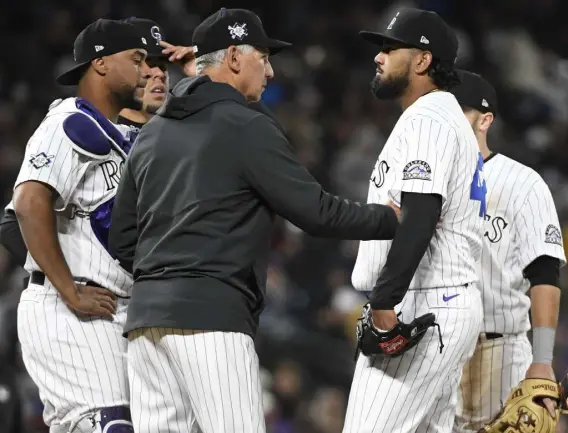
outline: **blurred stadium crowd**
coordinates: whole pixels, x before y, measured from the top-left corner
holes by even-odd
[[[359,29],[374,29],[382,15],[403,4],[434,10],[454,26],[460,38],[459,66],[482,74],[497,87],[501,112],[489,136],[490,147],[536,169],[551,186],[564,231],[564,239],[568,238],[568,27],[564,23],[560,0],[511,0],[466,2],[451,0],[429,0],[409,2],[358,0],[332,3],[313,0],[287,0],[271,4],[258,0],[227,1],[222,4],[216,0],[90,0],[18,0],[0,18],[0,205],[8,203],[28,138],[40,122],[53,98],[71,96],[73,89],[57,87],[53,78],[71,58],[73,39],[84,26],[100,17],[119,18],[134,16],[154,19],[166,29],[166,41],[189,46],[193,28],[206,16],[221,7],[246,7],[258,12],[270,34],[295,43],[295,49],[272,58],[276,76],[262,97],[284,125],[300,159],[329,191],[357,200],[365,201],[371,168],[400,112],[394,104],[373,100],[368,85],[374,74],[374,49],[356,36]],[[275,235],[268,276],[267,303],[257,344],[263,372],[265,410],[269,433],[340,433],[353,369],[355,319],[364,300],[350,285],[351,270],[357,253],[357,242],[340,242],[311,238],[282,220]],[[10,400],[15,389],[21,421],[10,431],[8,415],[0,413],[0,433],[46,432],[36,389],[27,376],[18,355],[15,311],[25,273],[15,268],[4,251],[0,249],[0,406]],[[555,372],[561,376],[568,367],[568,302],[563,301],[557,341]],[[171,70],[172,84],[180,78],[178,71]],[[567,270],[563,270],[563,288],[568,288]]]

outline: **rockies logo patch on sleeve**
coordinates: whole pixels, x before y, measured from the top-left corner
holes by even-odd
[[[424,161],[419,160],[415,160],[410,162],[404,167],[403,172],[403,180],[422,180],[431,181],[431,169],[428,163]]]
[[[44,152],[42,152],[36,155],[32,155],[29,161],[31,165],[32,165],[37,169],[44,167],[49,166],[53,160],[54,156],[55,155],[48,155]]]
[[[551,224],[547,226],[545,233],[545,243],[556,244],[561,246],[562,244],[562,237],[559,228]]]

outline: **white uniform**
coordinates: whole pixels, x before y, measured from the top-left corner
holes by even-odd
[[[547,185],[535,171],[503,155],[495,154],[486,161],[487,210],[482,257],[482,297],[484,309],[484,319],[482,333],[473,357],[465,366],[461,383],[460,404],[454,430],[458,432],[477,431],[498,413],[510,390],[522,380],[532,360],[532,349],[525,333],[530,329],[529,315],[530,299],[527,293],[531,285],[523,275],[523,270],[539,256],[546,255],[560,259],[562,265],[566,263],[559,222],[552,196]]]
[[[440,91],[422,96],[402,114],[380,155],[371,178],[368,201],[385,204],[390,200],[400,204],[401,192],[429,193],[442,195],[442,224],[436,231],[411,283],[409,291],[395,310],[402,313],[401,320],[407,323],[426,312],[433,312],[441,328],[445,348],[440,355],[437,331],[429,330],[418,346],[398,358],[359,356],[349,399],[344,433],[372,433],[451,432],[455,412],[456,396],[462,366],[472,354],[481,325],[482,315],[481,297],[477,287],[482,234],[484,201],[482,163],[473,131],[453,95]],[[385,262],[392,241],[361,241],[352,281],[357,290],[371,291]]]
[[[126,340],[121,336],[126,317],[126,309],[133,279],[115,262],[99,239],[105,239],[105,216],[109,216],[109,203],[114,197],[126,153],[120,146],[129,143],[119,143],[106,133],[112,147],[108,155],[98,156],[82,149],[71,140],[63,125],[65,119],[74,114],[83,116],[96,127],[100,124],[77,107],[76,97],[54,102],[43,121],[29,140],[22,165],[15,186],[31,180],[46,183],[60,195],[55,204],[57,215],[57,232],[62,251],[76,282],[92,281],[118,294],[117,311],[112,321],[95,318],[80,318],[63,303],[58,292],[46,278],[44,285],[31,284],[23,291],[18,309],[18,330],[23,360],[30,375],[38,387],[44,407],[44,420],[52,431],[68,431],[73,424],[96,408],[129,405],[126,365]],[[25,268],[29,273],[41,270],[28,252]],[[114,131],[114,139],[126,139],[127,126]]]

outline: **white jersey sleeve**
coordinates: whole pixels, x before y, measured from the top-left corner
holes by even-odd
[[[399,143],[401,163],[394,182],[389,191],[389,195],[396,203],[400,203],[401,192],[409,192],[429,194],[439,194],[445,203],[447,196],[448,184],[454,157],[457,139],[454,130],[448,125],[426,117],[417,116],[412,119],[408,119],[404,133],[399,137]]]
[[[41,182],[50,186],[57,192],[58,198],[56,204],[56,210],[64,209],[68,203],[74,190],[88,167],[89,159],[75,151],[70,144],[70,140],[65,133],[63,127],[63,122],[68,114],[59,114],[46,117],[29,140],[26,148],[24,160],[20,169],[14,188],[23,183],[29,181]]]
[[[520,210],[515,217],[515,224],[517,235],[521,270],[525,268],[538,257],[546,255],[559,259],[562,265],[567,264],[563,245],[562,234],[553,198],[549,189],[545,182],[541,178],[529,191]]]

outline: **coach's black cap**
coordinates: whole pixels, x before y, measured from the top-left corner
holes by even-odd
[[[125,22],[132,24],[138,28],[142,36],[146,39],[147,43],[146,49],[149,57],[168,57],[161,52],[165,48],[160,45],[160,41],[165,40],[164,32],[162,27],[158,25],[155,21],[142,18],[132,17],[125,20]]]
[[[359,33],[365,40],[381,46],[385,43],[398,43],[431,52],[433,57],[443,62],[454,63],[457,57],[458,45],[458,38],[448,24],[435,12],[411,8],[400,8],[384,27],[384,30],[377,32],[363,31]]]
[[[82,76],[86,66],[94,59],[115,54],[119,52],[138,48],[146,50],[148,46],[146,38],[142,36],[139,29],[133,25],[124,21],[120,21],[105,19],[100,19],[85,27],[77,37],[74,44],[74,57],[75,65],[69,70],[58,77],[56,81],[62,85],[76,85]]]
[[[227,48],[232,45],[250,45],[259,48],[264,48],[269,50],[271,54],[275,54],[283,49],[291,46],[290,43],[270,38],[266,35],[261,21],[259,17],[251,11],[243,9],[229,9],[223,8],[207,18],[200,24],[194,30],[192,42],[196,51],[196,57]]]
[[[497,98],[495,89],[489,82],[479,75],[468,71],[457,70],[461,83],[449,90],[456,98],[460,105],[472,108],[483,113],[491,112],[495,117],[497,114]]]

